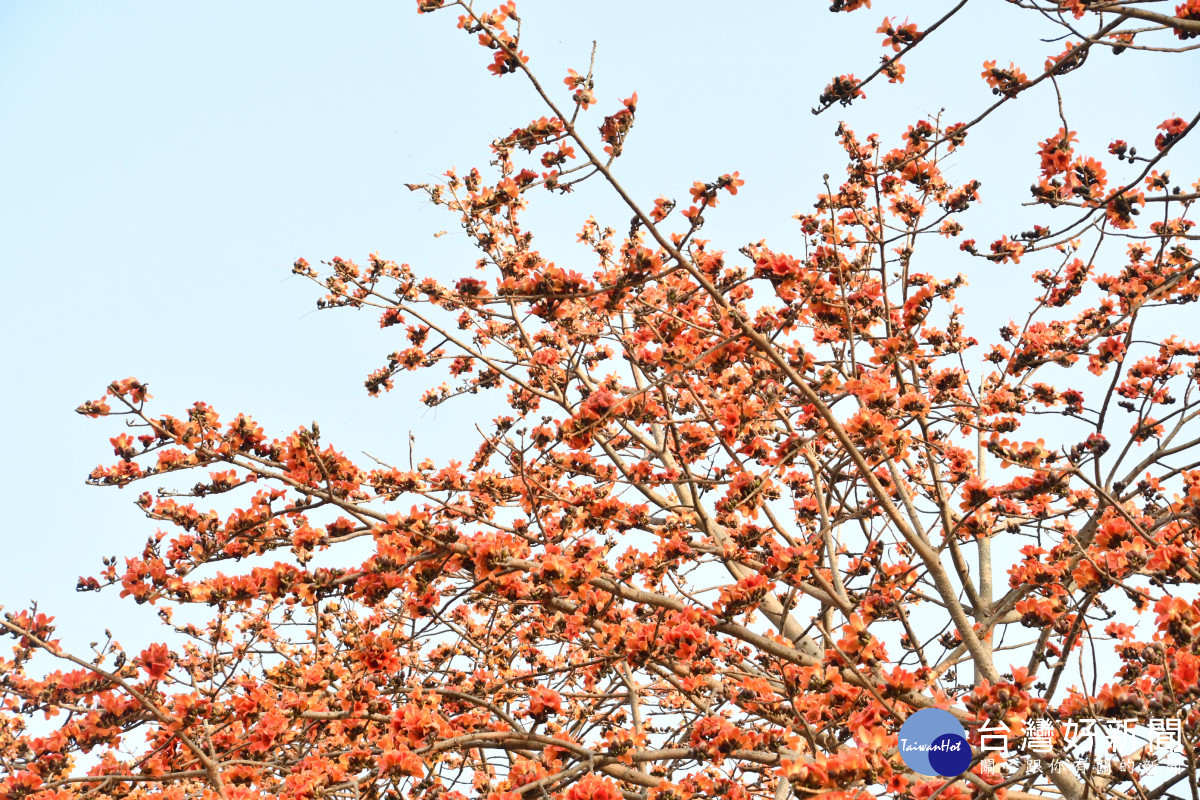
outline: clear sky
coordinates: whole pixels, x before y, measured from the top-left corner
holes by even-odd
[[[317,419],[325,439],[347,451],[403,459],[413,429],[419,456],[453,455],[474,446],[470,415],[495,416],[477,403],[426,410],[416,399],[431,379],[420,377],[380,400],[367,398],[361,382],[398,343],[396,330],[381,332],[370,314],[311,313],[318,291],[288,271],[295,257],[364,259],[372,250],[445,280],[471,273],[474,256],[453,234],[456,222],[402,187],[454,167],[485,166],[489,141],[544,113],[524,81],[487,75],[488,54],[454,27],[454,12],[420,17],[413,2],[305,3],[63,2],[0,3],[0,264],[4,270],[2,415],[6,448],[1,462],[0,603],[12,609],[35,597],[62,620],[66,642],[86,642],[107,625],[130,647],[146,637],[151,614],[109,594],[75,596],[75,578],[98,573],[101,556],[135,552],[154,528],[131,504],[140,490],[89,489],[82,480],[99,461],[109,462],[118,423],[75,416],[75,405],[100,396],[108,381],[133,375],[149,383],[158,411],[177,414],[197,399],[212,403],[225,418],[244,410],[276,436]],[[867,102],[815,118],[808,111],[830,76],[871,70],[883,52],[875,29],[886,8],[834,17],[822,2],[668,3],[525,0],[523,46],[546,84],[560,92],[567,67],[585,70],[592,40],[598,40],[596,124],[633,90],[639,93],[638,121],[617,171],[643,201],[663,193],[685,199],[690,182],[739,169],[747,186],[712,213],[704,235],[728,251],[763,237],[782,250],[799,242],[792,214],[811,205],[824,173],[843,174],[832,135],[840,116],[858,130],[894,138],[909,124],[944,107],[949,121],[969,118],[993,99],[979,76],[983,59],[1017,60],[1030,74],[1063,45],[1038,42],[1053,30],[1028,27],[1028,17],[1000,3],[977,4],[914,54],[905,86],[871,85]],[[1036,169],[1035,142],[1056,130],[1053,93],[1042,91],[1006,108],[1001,119],[973,134],[950,176],[957,181],[980,177],[985,205],[962,220],[981,243],[1022,229],[1027,220],[1002,211],[1025,196]],[[1085,132],[1082,148],[1099,156],[1113,137],[1149,143],[1153,124],[1188,107],[1155,56],[1096,54],[1083,83],[1063,80],[1071,126]],[[629,218],[595,185],[564,201],[537,195],[532,218],[554,260],[587,272],[573,236],[589,213],[621,230]],[[921,269],[968,272],[981,330],[992,331],[1031,290],[1029,283],[965,260]],[[947,4],[907,3],[922,29]],[[1195,141],[1175,157],[1199,172]]]

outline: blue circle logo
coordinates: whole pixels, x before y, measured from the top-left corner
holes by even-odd
[[[972,759],[971,749],[966,739],[964,728],[950,712],[940,709],[922,709],[911,715],[904,723],[899,732],[899,752],[905,764],[917,773],[928,776],[955,777],[969,769]]]

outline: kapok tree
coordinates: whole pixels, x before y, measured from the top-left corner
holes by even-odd
[[[531,72],[512,2],[486,13],[467,4],[424,0],[422,13],[457,7],[459,27],[491,51],[490,73],[527,79],[547,113],[492,143],[492,165],[416,188],[455,218],[480,255],[460,279],[440,282],[379,255],[293,269],[324,285],[321,307],[367,309],[405,341],[365,383],[376,394],[407,370],[434,372],[429,406],[478,392],[504,399],[469,463],[355,462],[323,440],[316,423],[276,439],[245,414],[224,420],[203,402],[174,417],[152,409],[145,383],[123,379],[78,411],[133,426],[111,439],[117,461],[90,474],[92,484],[123,486],[186,471],[190,491],[141,494],[137,505],[161,526],[140,551],[78,584],[157,606],[166,641],[129,654],[111,641],[82,656],[57,645],[53,620],[35,608],[3,616],[16,648],[0,665],[0,798],[564,798],[568,800],[829,797],[1155,798],[1196,789],[1200,647],[1198,344],[1164,334],[1157,320],[1200,294],[1188,209],[1200,194],[1167,170],[1198,118],[1128,119],[1129,135],[1104,154],[1080,152],[1068,119],[1048,119],[1033,194],[1046,223],[981,245],[963,237],[979,183],[942,165],[1021,94],[1085,89],[1088,57],[1186,57],[1200,31],[1200,4],[1020,0],[1014,4],[1065,29],[1043,67],[983,64],[991,105],[965,122],[920,118],[897,136],[837,132],[849,166],[797,219],[804,245],[791,253],[763,241],[729,252],[699,236],[704,220],[743,186],[738,172],[703,176],[656,199],[631,196],[616,164],[636,127],[636,93],[595,117],[592,71],[568,71],[565,91]],[[980,744],[980,729],[1006,727],[1017,738],[1037,719],[1050,723],[1050,747],[1018,770],[989,774],[978,752],[969,772],[949,780],[915,774],[898,755],[897,730],[916,710],[948,708]],[[573,191],[586,179],[588,190],[614,192],[633,214],[631,228],[581,221],[591,265],[557,266],[520,222],[533,196]],[[1155,748],[1142,746],[1114,765],[1102,751],[1085,768],[1049,770],[1081,721],[1180,719],[1186,767],[1153,784]],[[974,329],[954,299],[965,278],[922,263],[918,249],[938,236],[961,242],[957,271],[1004,268],[1032,279],[1029,305],[996,335]],[[884,20],[884,62],[866,78],[838,76],[821,92],[817,113],[861,99],[871,82],[904,80],[904,58],[967,4],[926,26]],[[208,496],[229,494],[237,510],[210,510]],[[835,13],[868,8],[870,0],[836,0]],[[356,539],[366,559],[339,556]]]

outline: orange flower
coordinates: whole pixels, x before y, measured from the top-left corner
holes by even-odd
[[[1012,63],[1006,68],[996,68],[997,61],[984,62],[982,76],[993,89],[993,93],[1007,97],[1014,97],[1028,82],[1027,76]]]
[[[146,672],[152,679],[157,680],[165,676],[169,670],[173,661],[170,649],[165,644],[155,643],[148,647],[139,654],[139,663]]]
[[[920,35],[915,24],[911,23],[906,19],[904,24],[896,26],[893,18],[885,17],[877,32],[885,34],[883,42],[884,47],[891,47],[894,52],[899,52],[902,48],[913,44],[920,39]]]

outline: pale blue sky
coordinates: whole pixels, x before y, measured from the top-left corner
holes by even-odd
[[[8,298],[2,314],[5,436],[0,604],[15,608],[34,596],[63,620],[66,640],[85,642],[106,624],[132,646],[148,618],[113,594],[75,596],[75,577],[98,572],[101,555],[135,553],[153,528],[131,504],[138,490],[89,489],[82,480],[96,463],[110,460],[115,423],[78,418],[71,410],[114,379],[134,375],[151,384],[157,410],[174,413],[202,398],[227,417],[244,410],[278,436],[316,418],[326,438],[346,450],[402,459],[413,428],[422,456],[473,448],[470,414],[491,418],[489,409],[467,404],[428,411],[416,401],[425,377],[372,401],[361,384],[399,339],[365,314],[310,313],[318,292],[288,272],[295,257],[364,259],[373,250],[445,280],[470,273],[474,256],[454,236],[432,237],[455,222],[402,187],[451,167],[484,166],[490,139],[545,113],[524,81],[487,75],[488,54],[454,27],[453,13],[419,17],[412,2],[311,3],[11,2],[0,3],[0,255]],[[908,85],[871,85],[867,102],[815,118],[808,111],[831,75],[871,70],[883,52],[875,29],[886,9],[833,17],[824,3],[760,2],[733,10],[729,3],[572,3],[526,0],[523,47],[546,84],[558,91],[567,68],[585,69],[592,39],[598,40],[596,125],[630,91],[639,92],[638,122],[618,171],[642,200],[665,194],[684,198],[692,181],[739,169],[747,187],[712,213],[704,234],[729,251],[761,237],[784,249],[798,241],[791,214],[810,205],[824,173],[843,174],[832,136],[840,116],[859,131],[894,137],[908,124],[945,106],[948,119],[967,119],[992,99],[978,74],[984,58],[1017,59],[1030,74],[1062,46],[1037,42],[1049,29],[1012,28],[1026,18],[1001,2],[978,3],[910,60]],[[1072,126],[1087,133],[1082,145],[1098,155],[1111,137],[1148,142],[1153,123],[1190,108],[1151,56],[1097,54],[1085,81],[1064,80]],[[980,243],[1023,229],[1027,219],[1001,215],[1004,198],[1024,198],[1037,167],[1033,143],[1056,130],[1052,93],[1043,91],[1004,110],[1002,119],[975,133],[954,165],[956,180],[981,177],[985,204],[963,220]],[[595,185],[564,201],[543,196],[531,216],[555,260],[591,271],[571,243],[588,213],[621,230],[629,218]],[[966,260],[918,267],[933,272],[968,270],[986,336],[1029,291],[1028,284]],[[1198,164],[1195,141],[1176,160]]]

